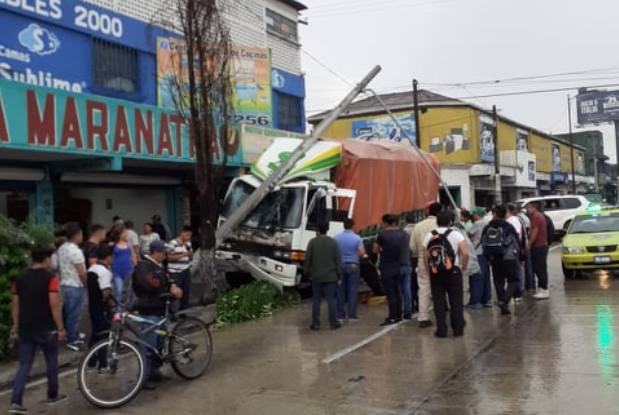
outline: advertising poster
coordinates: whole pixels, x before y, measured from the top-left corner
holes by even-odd
[[[244,165],[253,165],[271,144],[273,139],[282,137],[289,138],[304,138],[302,134],[293,133],[288,131],[281,130],[265,127],[251,126],[244,123],[241,127],[241,134],[240,139],[241,143],[242,161]]]
[[[398,127],[394,121],[388,115],[367,118],[360,120],[356,120],[352,122],[352,137],[356,139],[368,141],[374,139],[387,139],[398,142],[405,141],[407,136],[412,140],[416,140],[415,121],[415,117],[413,113],[396,115],[398,121],[402,126],[404,131]]]
[[[535,161],[528,161],[528,180],[532,182],[536,182],[536,165]]]
[[[269,49],[260,48],[247,48],[237,46],[233,48],[232,80],[235,87],[233,92],[235,105],[234,122],[243,123],[268,127],[273,124],[272,113],[271,64]],[[188,72],[185,42],[181,39],[159,37],[157,43],[158,100],[158,106],[170,109],[175,109],[175,101],[178,91],[178,81],[182,84],[183,90],[187,89]]]
[[[490,162],[494,162],[495,158],[494,128],[494,120],[488,116],[482,115],[480,117],[480,157],[481,161]]]
[[[529,153],[525,151],[516,151],[516,181],[518,186],[532,188],[536,187],[536,158],[535,154]]]
[[[516,131],[516,150],[519,151],[528,151],[528,133],[526,130],[518,129]]]
[[[576,151],[575,154],[575,169],[576,173],[581,175],[585,175],[585,168],[584,153],[581,151]]]
[[[560,172],[561,170],[561,158],[560,145],[557,143],[552,143],[551,145],[552,163],[552,172]]]

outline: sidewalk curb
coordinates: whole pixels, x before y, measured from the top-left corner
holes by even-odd
[[[84,354],[83,352],[76,352],[69,350],[63,344],[59,346],[58,360],[59,372],[63,372],[69,369],[77,368],[81,359]],[[18,367],[18,360],[12,360],[0,363],[0,392],[8,390],[12,388],[13,381]],[[46,374],[46,368],[42,353],[38,350],[30,372],[29,382],[44,378]],[[199,316],[209,324],[214,323],[216,318],[216,306],[214,304],[206,306],[192,308],[192,312]]]

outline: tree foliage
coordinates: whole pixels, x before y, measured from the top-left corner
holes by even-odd
[[[20,225],[16,224],[5,216],[0,215],[0,359],[6,358],[10,348],[9,337],[11,322],[10,310],[11,300],[11,286],[13,281],[30,262],[30,250],[37,245],[51,245],[54,240],[53,234],[48,226],[37,225],[30,221]]]

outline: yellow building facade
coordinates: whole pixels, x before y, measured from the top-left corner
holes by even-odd
[[[437,156],[442,165],[459,164],[474,164],[493,161],[493,157],[483,157],[483,126],[492,122],[490,115],[472,107],[425,107],[421,112],[420,121],[421,136],[420,141],[420,148]],[[499,151],[527,150],[536,156],[537,173],[571,172],[570,145],[556,138],[533,129],[522,126],[503,118],[499,118],[497,129]],[[322,136],[329,139],[344,139],[359,136],[354,127],[359,123],[369,123],[387,118],[384,114],[374,114],[337,119]],[[400,111],[393,114],[399,118],[412,116],[412,111]]]

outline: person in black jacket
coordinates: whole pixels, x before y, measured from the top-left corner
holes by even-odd
[[[145,255],[135,268],[133,275],[133,288],[136,299],[134,309],[141,314],[142,318],[154,323],[159,323],[165,314],[166,304],[166,299],[162,298],[162,294],[169,293],[176,299],[182,298],[182,291],[169,276],[163,265],[166,256],[167,248],[164,242],[158,240],[150,243],[150,255]],[[146,349],[146,377],[147,381],[144,386],[147,389],[154,389],[154,383],[162,379],[155,356],[151,351]],[[142,339],[152,346],[157,348],[157,335],[154,330],[149,330]]]
[[[498,206],[494,211],[494,219],[488,223],[484,229],[481,238],[484,255],[491,263],[494,283],[501,314],[506,315],[512,314],[509,310],[509,304],[516,290],[517,278],[516,270],[519,265],[519,261],[521,250],[518,239],[518,235],[514,227],[506,221],[507,209],[505,206]]]

